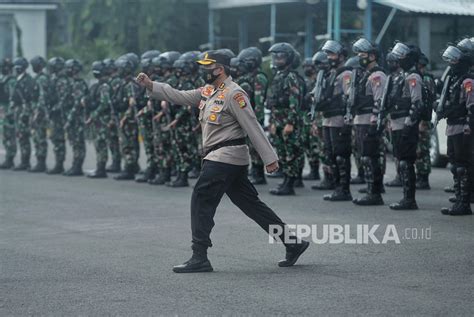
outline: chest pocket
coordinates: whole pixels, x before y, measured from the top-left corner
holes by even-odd
[[[207,111],[206,116],[207,114],[206,121],[207,123],[215,125],[221,125],[222,123],[223,109],[223,105],[219,105],[214,103],[214,104],[208,106],[209,111]]]

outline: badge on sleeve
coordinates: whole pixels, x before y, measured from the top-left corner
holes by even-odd
[[[377,87],[381,85],[381,77],[379,76],[374,76],[372,79],[373,82],[376,87],[377,85]]]
[[[348,74],[347,73],[344,77],[344,81],[346,85],[349,85],[351,81],[351,76]]]
[[[469,94],[472,90],[472,81],[466,81],[464,84],[464,88],[466,92],[467,93]]]
[[[238,103],[240,108],[242,109],[246,107],[247,105],[244,95],[242,93],[238,93],[234,95],[233,99]]]
[[[415,87],[417,83],[417,82],[416,78],[413,78],[409,80],[409,83],[411,87]]]
[[[202,91],[202,95],[207,97],[211,95],[212,94],[214,89],[213,88],[212,86],[206,86]]]

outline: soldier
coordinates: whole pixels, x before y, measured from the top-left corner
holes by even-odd
[[[64,60],[60,57],[53,57],[48,62],[48,67],[51,78],[52,87],[51,92],[51,108],[49,112],[50,127],[51,131],[50,135],[50,139],[53,145],[53,151],[55,155],[55,164],[53,168],[48,170],[47,174],[53,175],[63,173],[64,171],[64,162],[66,153],[65,136],[64,126],[65,122],[65,108],[68,101],[67,98],[70,94],[69,80],[66,78],[64,67]]]
[[[315,86],[317,69],[315,64],[313,62],[312,58],[306,58],[303,63],[303,70],[306,88],[306,93],[304,99],[304,110],[303,119],[302,144],[310,167],[310,171],[307,175],[303,176],[303,179],[308,180],[320,180],[319,171],[319,160],[320,152],[318,138],[312,131],[312,120],[307,114],[309,111],[310,106],[312,102],[311,92]]]
[[[468,72],[472,62],[471,57],[457,47],[449,45],[442,55],[443,60],[449,63],[450,69],[448,75],[445,80],[443,89],[437,109],[437,113],[438,119],[443,118],[447,118],[447,125],[446,134],[448,138],[448,155],[452,165],[451,170],[453,177],[456,200],[451,208],[442,208],[441,212],[445,215],[472,215],[470,204],[469,171],[470,165],[470,147],[472,143],[472,126],[471,122],[474,121],[474,76]]]
[[[396,210],[414,210],[418,208],[415,198],[416,184],[416,176],[414,166],[418,141],[419,132],[418,128],[423,110],[422,95],[422,80],[420,75],[413,69],[418,60],[420,52],[417,47],[398,42],[391,51],[398,60],[400,67],[392,79],[390,97],[391,102],[390,119],[390,125],[392,133],[392,139],[394,156],[398,159],[403,189],[403,198],[397,203],[391,204],[390,208]]]
[[[122,78],[118,75],[117,68],[115,65],[115,60],[110,59],[103,60],[105,67],[105,71],[108,78],[111,89],[110,121],[108,125],[107,144],[111,154],[112,160],[111,165],[106,168],[106,171],[112,173],[119,173],[121,170],[121,156],[119,140],[119,134],[118,129],[119,125],[118,112],[116,111],[117,105],[121,103],[117,98],[119,89],[122,84]]]
[[[146,168],[144,173],[136,177],[134,181],[141,183],[147,182],[155,178],[157,171],[156,160],[154,154],[153,140],[152,113],[147,105],[149,100],[148,99],[145,91],[143,91],[144,95],[142,99],[143,101],[143,105],[139,105],[141,109],[137,112],[137,116],[140,132],[143,138],[143,142],[146,158]],[[151,59],[158,56],[162,53],[156,50],[151,50],[142,54],[141,59],[141,67],[143,72],[150,76],[152,70]]]
[[[65,129],[70,144],[72,148],[73,156],[72,167],[63,174],[66,176],[83,176],[82,165],[83,165],[86,153],[85,136],[85,128],[84,107],[82,101],[88,94],[88,86],[84,79],[80,77],[80,73],[82,70],[82,65],[77,59],[70,59],[65,62],[66,73],[70,81],[70,99],[68,105],[70,104],[70,109],[64,109],[66,117]]]
[[[91,173],[87,175],[90,178],[107,178],[106,165],[108,157],[107,145],[109,129],[108,125],[111,119],[111,97],[112,89],[109,82],[108,74],[106,64],[102,61],[95,61],[92,65],[92,72],[94,76],[98,81],[91,86],[88,97],[84,100],[84,104],[87,114],[86,124],[92,127],[94,138],[94,144],[96,152],[96,169]]]
[[[156,159],[159,170],[159,172],[154,179],[147,182],[152,185],[163,185],[171,181],[171,171],[173,164],[172,145],[171,132],[168,125],[172,122],[172,119],[169,105],[167,102],[163,102],[156,100],[154,103],[155,108],[153,112],[154,114],[154,135],[153,139]],[[174,62],[179,58],[181,54],[175,51],[161,53],[159,56],[152,59],[152,64],[155,69],[155,71],[160,80],[169,84],[173,87],[176,87],[178,83],[177,78],[173,75],[172,68]]]
[[[276,67],[277,71],[271,86],[271,94],[268,101],[271,109],[270,130],[274,144],[279,156],[284,176],[283,182],[277,188],[269,190],[272,195],[294,195],[294,184],[300,172],[300,160],[301,150],[299,133],[300,119],[300,112],[299,114],[301,95],[298,78],[291,70],[295,55],[295,51],[291,44],[285,43],[275,43],[269,50],[272,57],[272,64]]]
[[[230,58],[223,53],[212,51],[206,54],[203,60],[199,60],[205,74],[206,86],[192,91],[178,91],[163,83],[151,82],[145,74],[139,74],[137,80],[149,90],[152,97],[162,100],[167,100],[174,104],[190,106],[199,106],[203,137],[203,146],[205,153],[202,171],[193,192],[191,206],[191,219],[193,255],[189,261],[172,269],[175,273],[196,272],[209,272],[213,269],[207,257],[207,249],[212,246],[210,235],[214,223],[213,219],[217,207],[224,193],[247,215],[258,223],[267,233],[271,225],[276,225],[282,229],[285,225],[278,216],[259,199],[256,191],[247,178],[249,155],[246,139],[247,134],[262,157],[268,172],[274,172],[278,167],[278,159],[256,118],[245,93],[229,76]],[[287,250],[286,258],[277,265],[281,267],[292,266],[309,245],[306,241],[299,240],[296,244],[286,244]],[[214,103],[220,100],[224,103]]]
[[[30,167],[31,145],[30,139],[31,133],[30,126],[30,122],[32,111],[32,103],[34,84],[34,80],[26,71],[29,65],[28,61],[22,57],[18,57],[13,62],[14,70],[17,77],[11,98],[15,112],[16,118],[18,143],[20,147],[21,159],[20,164],[12,169],[18,171],[28,170]]]
[[[354,43],[352,47],[353,52],[357,54],[362,71],[358,76],[353,78],[357,83],[350,87],[355,89],[354,93],[353,110],[355,115],[353,120],[355,129],[356,147],[361,155],[361,160],[367,185],[367,191],[366,195],[353,201],[356,205],[383,205],[384,203],[381,195],[383,184],[383,174],[382,167],[380,163],[380,147],[383,143],[381,136],[377,133],[376,128],[377,116],[380,110],[380,105],[384,88],[386,83],[387,77],[377,61],[380,56],[379,48],[364,38],[361,38]]]
[[[43,71],[47,64],[46,60],[40,56],[36,56],[30,60],[30,63],[34,72],[36,73],[34,90],[33,95],[33,114],[31,122],[32,128],[32,137],[35,148],[36,160],[36,165],[28,171],[33,172],[46,172],[47,140],[48,113],[49,108],[51,84],[49,76]]]
[[[426,190],[430,189],[429,180],[429,175],[431,172],[431,158],[430,154],[431,140],[431,118],[433,109],[433,105],[436,99],[436,89],[433,75],[427,71],[426,67],[430,63],[425,54],[421,54],[417,64],[416,68],[423,81],[423,88],[422,93],[424,106],[424,110],[421,117],[419,128],[419,140],[417,148],[417,159],[415,164],[417,176],[416,189]]]
[[[12,73],[13,64],[9,58],[3,58],[0,65],[1,70],[0,91],[0,104],[4,109],[5,117],[4,115],[3,134],[3,142],[6,153],[5,154],[5,161],[0,165],[0,169],[11,169],[14,165],[14,159],[17,151],[16,134],[15,109],[13,103],[10,102],[10,96],[12,96],[16,80]]]
[[[245,67],[247,73],[245,77],[252,87],[253,93],[251,103],[258,121],[262,127],[264,127],[265,111],[265,105],[268,87],[268,79],[265,73],[263,73],[260,69],[262,62],[262,52],[256,47],[249,47],[244,49],[239,53],[238,57]],[[267,183],[265,178],[264,165],[259,155],[250,143],[251,167],[251,182],[255,185],[265,184]]]
[[[329,40],[324,43],[322,49],[327,55],[330,67],[326,79],[326,86],[322,88],[318,87],[316,89],[322,89],[321,92],[315,91],[315,95],[321,94],[321,100],[315,100],[318,111],[321,111],[323,116],[323,130],[324,150],[330,162],[330,172],[335,184],[335,189],[333,193],[324,196],[324,199],[330,201],[348,201],[352,200],[352,196],[350,192],[350,173],[351,165],[350,161],[351,151],[351,126],[349,122],[345,122],[344,117],[346,110],[345,100],[351,80],[351,71],[344,66],[345,59],[347,54],[345,48],[338,42],[333,40]]]
[[[124,160],[124,168],[120,174],[115,176],[114,179],[119,180],[134,180],[135,174],[139,171],[138,160],[139,153],[138,134],[138,124],[135,116],[136,114],[137,101],[142,93],[141,88],[137,85],[133,79],[133,73],[137,66],[137,63],[131,55],[124,55],[115,61],[115,64],[118,69],[119,75],[123,79],[122,84],[117,92],[120,103],[116,109],[119,114],[120,121],[119,124],[119,137],[122,157]]]

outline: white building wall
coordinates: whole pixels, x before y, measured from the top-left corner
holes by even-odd
[[[23,10],[14,12],[14,18],[18,26],[21,30],[21,44],[24,57],[29,60],[36,55],[46,56],[47,39],[46,36],[46,11],[42,10]],[[16,56],[17,39],[16,28],[13,29],[14,34],[13,39],[14,43],[13,48],[13,56]]]

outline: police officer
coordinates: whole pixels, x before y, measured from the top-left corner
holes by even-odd
[[[15,109],[10,97],[13,93],[16,80],[12,73],[13,65],[12,61],[7,58],[1,59],[0,67],[1,71],[0,90],[0,104],[4,109],[5,114],[3,128],[3,142],[6,153],[5,154],[5,161],[0,165],[0,169],[9,169],[14,167],[14,160],[17,150],[16,136]]]
[[[324,150],[330,161],[330,170],[336,186],[335,191],[331,194],[325,195],[324,199],[330,201],[351,201],[352,197],[350,190],[350,173],[351,165],[350,161],[351,149],[351,125],[344,121],[344,116],[346,112],[346,106],[344,101],[347,95],[351,77],[351,72],[344,64],[347,53],[344,47],[339,42],[332,40],[327,40],[321,48],[327,55],[330,67],[326,79],[327,84],[323,88],[321,100],[317,101],[317,109],[322,112],[323,118],[323,130]]]
[[[422,95],[422,80],[420,75],[416,71],[414,67],[418,60],[421,51],[416,47],[398,41],[391,51],[398,60],[400,66],[392,80],[392,84],[390,96],[391,103],[390,118],[390,125],[392,132],[392,139],[394,156],[398,159],[403,189],[403,198],[397,203],[391,204],[390,208],[396,210],[413,210],[418,208],[415,198],[416,184],[416,177],[414,164],[416,159],[416,151],[418,142],[419,132],[418,128],[423,110]]]
[[[82,71],[83,67],[81,62],[75,59],[70,59],[65,62],[66,73],[70,82],[70,98],[68,103],[69,107],[65,111],[66,118],[65,129],[70,144],[72,148],[73,156],[72,167],[63,174],[66,176],[82,176],[83,174],[82,166],[86,155],[85,132],[84,107],[82,101],[88,94],[88,86],[84,79],[80,77],[80,72]]]
[[[448,46],[442,56],[443,60],[449,63],[450,69],[449,74],[446,78],[444,84],[448,89],[443,89],[442,95],[439,100],[447,99],[444,104],[440,103],[437,109],[438,118],[447,118],[447,124],[446,134],[448,138],[448,155],[452,165],[451,170],[453,177],[456,200],[451,208],[442,208],[441,212],[445,215],[472,215],[470,204],[469,172],[470,164],[470,148],[472,141],[471,121],[474,121],[474,93],[473,89],[474,81],[474,76],[468,73],[472,61],[469,55],[461,51],[458,47],[452,46]]]
[[[207,256],[207,250],[212,244],[209,236],[214,223],[213,218],[217,207],[224,193],[248,216],[258,223],[267,233],[270,225],[285,226],[279,217],[257,197],[257,192],[247,178],[247,170],[249,162],[249,154],[245,138],[247,134],[265,163],[267,172],[275,172],[278,168],[278,159],[256,118],[245,93],[229,76],[230,57],[218,51],[209,51],[199,63],[203,66],[204,79],[208,85],[199,89],[188,91],[178,91],[165,84],[150,81],[145,74],[139,74],[137,80],[149,90],[152,97],[162,100],[167,100],[174,104],[198,106],[200,110],[199,116],[203,133],[204,160],[201,174],[193,190],[191,206],[191,224],[193,239],[193,257],[182,265],[174,267],[174,272],[207,272],[213,270]],[[294,244],[287,244],[287,252],[285,260],[279,262],[279,266],[292,266],[310,244],[304,240]]]
[[[269,190],[272,195],[294,195],[294,183],[300,173],[300,160],[301,150],[299,133],[300,121],[300,109],[301,93],[298,78],[292,70],[292,67],[295,56],[295,50],[289,43],[275,43],[269,50],[272,57],[272,64],[278,69],[271,85],[271,94],[268,100],[271,109],[270,130],[274,144],[279,155],[284,175],[284,180],[277,188]]]
[[[51,108],[49,112],[50,127],[51,131],[50,135],[50,139],[53,145],[53,151],[55,155],[55,164],[53,168],[48,170],[47,173],[52,175],[59,174],[64,172],[64,162],[66,153],[65,136],[64,126],[66,118],[65,117],[65,110],[68,99],[70,87],[69,82],[65,74],[64,66],[65,62],[63,58],[59,57],[53,57],[48,62],[48,68],[51,78],[52,85],[51,96]]]
[[[153,139],[152,116],[153,118],[152,112],[148,111],[149,107],[147,107],[148,99],[146,95],[146,91],[143,91],[144,96],[142,97],[143,105],[139,105],[141,109],[137,113],[137,118],[141,136],[142,136],[146,159],[146,168],[143,174],[136,177],[134,181],[141,183],[147,182],[155,178],[157,170],[156,162],[154,154]],[[159,56],[162,52],[155,50],[150,50],[142,54],[140,63],[142,71],[149,76],[151,75],[152,67],[151,62],[152,58]]]
[[[36,56],[30,60],[30,63],[34,72],[36,73],[34,90],[33,95],[33,100],[32,129],[32,137],[35,148],[36,160],[36,165],[28,171],[32,172],[46,172],[47,140],[48,112],[49,108],[51,84],[49,76],[44,71],[47,64],[46,60],[40,56]]]
[[[376,133],[376,126],[377,116],[380,106],[383,91],[386,81],[386,76],[382,68],[378,66],[378,60],[380,53],[377,46],[364,38],[361,38],[353,44],[352,49],[359,57],[359,63],[363,71],[358,78],[356,78],[357,83],[352,86],[355,90],[354,113],[354,122],[356,143],[356,147],[361,155],[361,163],[363,167],[367,185],[367,191],[366,195],[353,201],[356,205],[383,205],[384,203],[381,196],[383,183],[383,176],[382,167],[380,163],[380,146],[382,142],[381,136]]]
[[[106,165],[108,157],[107,144],[109,130],[108,125],[110,121],[111,111],[111,95],[112,91],[107,74],[106,64],[102,61],[96,61],[92,63],[92,72],[94,77],[99,80],[90,87],[89,94],[85,100],[85,104],[87,115],[86,124],[92,128],[94,137],[94,143],[96,154],[96,169],[91,173],[87,175],[90,178],[107,178]]]
[[[12,169],[16,171],[22,171],[30,168],[31,144],[30,139],[31,135],[30,124],[32,109],[33,94],[32,93],[34,89],[34,80],[26,71],[29,65],[28,61],[23,57],[18,57],[13,62],[14,70],[17,77],[11,98],[15,110],[16,118],[18,144],[19,142],[21,156],[21,160],[19,165]]]

